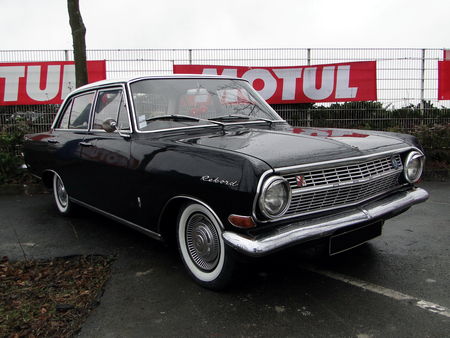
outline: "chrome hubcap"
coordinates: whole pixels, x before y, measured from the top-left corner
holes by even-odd
[[[60,203],[63,207],[66,207],[68,202],[68,195],[66,191],[63,183],[61,179],[59,177],[57,178],[56,187],[58,199]]]
[[[218,262],[220,253],[219,236],[215,227],[208,218],[203,215],[198,213],[191,216],[188,221],[186,228],[186,243],[190,256],[195,264],[201,269],[207,271],[214,269]]]

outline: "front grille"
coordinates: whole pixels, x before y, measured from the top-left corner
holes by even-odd
[[[349,205],[353,205],[371,198],[386,192],[399,185],[399,177],[402,171],[402,162],[399,154],[392,156],[388,156],[345,166],[338,166],[334,168],[326,168],[315,170],[306,170],[283,175],[284,178],[288,180],[292,190],[292,198],[290,206],[284,216],[290,216],[328,210]]]
[[[305,171],[283,175],[284,177],[289,183],[292,189],[298,188],[296,176],[303,176],[305,187],[312,187],[346,182],[369,178],[394,171],[395,167],[399,168],[403,167],[399,153],[393,156],[388,156],[356,164],[345,166],[340,166],[333,168],[328,168],[310,171]]]

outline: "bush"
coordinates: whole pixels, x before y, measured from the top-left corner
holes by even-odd
[[[0,126],[0,184],[19,183],[24,183],[32,181],[31,176],[20,167],[24,163],[21,154],[24,136],[29,130],[29,124],[25,120],[18,118],[14,118],[10,123]]]
[[[431,127],[425,126],[420,126],[416,128],[412,132],[418,139],[422,145],[427,156],[427,161],[440,162],[449,165],[450,163],[450,123],[445,125],[435,125]]]

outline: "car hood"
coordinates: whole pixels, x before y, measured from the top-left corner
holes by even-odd
[[[412,146],[411,142],[408,142],[408,135],[389,133],[336,129],[294,128],[287,128],[280,130],[274,130],[243,128],[238,128],[218,134],[197,136],[183,139],[182,142],[237,152],[260,159],[265,162],[273,168],[277,168],[310,163],[365,155]]]

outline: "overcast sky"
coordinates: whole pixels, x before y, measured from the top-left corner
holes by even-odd
[[[163,48],[240,48],[289,47],[296,48],[319,47],[393,47],[450,48],[450,0],[444,0],[281,0],[128,0],[124,1],[102,0],[80,0],[80,8],[87,31],[86,40],[88,49]],[[72,49],[72,41],[67,10],[67,0],[0,0],[0,22],[1,40],[0,49]]]

